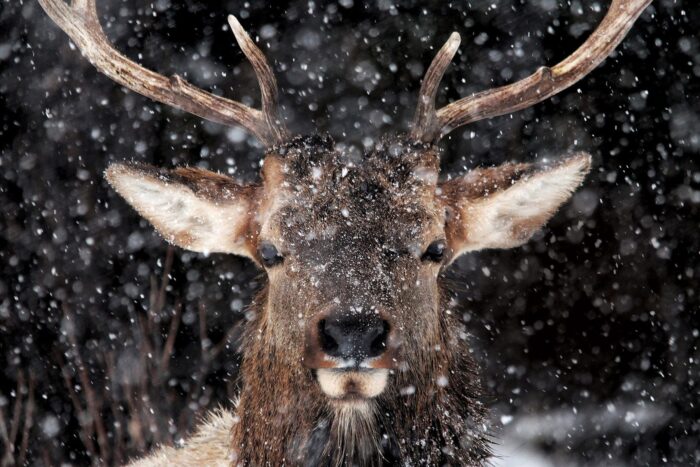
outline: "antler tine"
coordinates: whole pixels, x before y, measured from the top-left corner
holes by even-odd
[[[435,100],[438,88],[446,69],[449,65],[457,51],[461,42],[460,36],[457,32],[453,32],[443,46],[436,55],[426,73],[419,93],[419,97],[411,132],[411,138],[419,140],[423,140],[426,134],[431,134],[439,130],[437,116],[435,108]]]
[[[228,22],[241,49],[253,67],[255,73],[261,90],[263,115],[267,122],[268,126],[274,134],[278,141],[286,140],[289,136],[286,129],[281,123],[278,111],[278,89],[276,80],[271,67],[261,50],[257,47],[248,34],[234,15],[228,15]]]
[[[242,125],[268,147],[283,142],[289,134],[277,115],[277,88],[271,69],[261,52],[237,23],[234,32],[247,58],[252,62],[262,90],[263,98],[263,111],[251,108],[239,102],[215,95],[197,88],[176,74],[169,78],[145,68],[127,58],[112,47],[100,24],[94,0],[72,0],[70,6],[62,0],[38,0],[41,6],[51,18],[71,39],[97,69],[111,79],[135,92],[167,105],[175,107],[208,120],[226,125]]]
[[[592,71],[609,55],[622,40],[646,7],[650,4],[652,0],[612,0],[608,12],[598,27],[584,43],[572,54],[552,68],[542,67],[529,77],[512,84],[481,92],[461,99],[437,110],[435,121],[428,120],[426,126],[415,126],[411,132],[418,140],[426,142],[435,142],[454,129],[472,122],[522,110],[538,103],[570,87]],[[419,124],[425,125],[426,121],[420,120]]]

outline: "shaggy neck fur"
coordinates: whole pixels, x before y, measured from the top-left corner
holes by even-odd
[[[460,337],[463,325],[449,313],[441,311],[439,333],[432,337],[434,351],[412,356],[412,366],[404,371],[395,371],[385,392],[375,400],[355,408],[333,403],[320,390],[312,375],[298,363],[292,363],[281,349],[274,349],[262,310],[267,295],[264,289],[253,303],[256,318],[248,324],[243,343],[242,389],[237,410],[238,421],[232,431],[232,448],[235,454],[234,464],[257,466],[270,465],[338,466],[343,465],[371,466],[404,464],[417,465],[480,465],[488,456],[488,441],[484,426],[485,408],[480,401],[480,387],[476,364],[470,354],[465,340]]]

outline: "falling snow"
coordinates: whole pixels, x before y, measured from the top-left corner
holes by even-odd
[[[593,154],[593,169],[583,186],[542,231],[520,249],[472,253],[462,257],[444,274],[456,293],[451,312],[461,315],[488,394],[497,466],[700,465],[700,298],[700,101],[700,9],[692,0],[655,0],[612,58],[571,89],[536,107],[457,130],[443,143],[443,175],[457,176],[470,168],[512,161],[556,160],[567,153],[584,150]],[[181,443],[204,412],[235,399],[241,359],[237,346],[242,324],[254,319],[248,306],[262,280],[250,262],[234,256],[196,254],[170,247],[108,187],[102,175],[109,163],[128,160],[168,167],[190,164],[253,181],[261,165],[262,146],[240,128],[226,128],[154,103],[122,88],[97,73],[33,1],[2,1],[0,11],[0,441],[16,427],[15,451],[0,448],[0,465],[9,465],[14,455],[26,465],[120,463],[160,442]],[[297,1],[201,2],[173,0],[144,1],[98,1],[108,36],[128,56],[167,75],[178,73],[199,86],[255,106],[259,102],[256,80],[225,25],[226,13],[235,13],[272,60],[282,91],[283,116],[296,133],[328,132],[342,145],[351,168],[383,133],[407,130],[421,78],[434,52],[454,29],[462,34],[462,46],[441,86],[439,104],[521,78],[573,51],[600,21],[608,1],[506,0],[487,2]],[[398,388],[401,397],[413,397],[421,388]],[[450,386],[452,375],[440,375],[437,385]],[[12,422],[18,410],[21,425]]]

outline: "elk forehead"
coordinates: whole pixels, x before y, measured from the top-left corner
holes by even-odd
[[[344,262],[347,268],[349,258],[361,259],[364,264],[377,259],[383,254],[419,254],[426,240],[436,235],[441,235],[444,213],[435,195],[438,164],[437,155],[423,144],[415,145],[395,140],[388,140],[379,144],[359,160],[337,150],[330,138],[302,138],[279,150],[274,162],[264,168],[265,180],[273,180],[274,185],[265,189],[276,193],[275,208],[261,227],[261,240],[272,240],[289,255],[304,263],[333,265],[336,261]]]

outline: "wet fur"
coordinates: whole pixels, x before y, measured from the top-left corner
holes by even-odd
[[[389,387],[366,413],[353,413],[335,407],[319,390],[310,371],[298,371],[281,362],[275,353],[271,354],[262,317],[261,306],[265,301],[266,290],[262,290],[253,306],[256,319],[248,324],[243,343],[242,396],[236,412],[241,421],[233,427],[231,447],[244,465],[304,465],[329,466],[344,465],[373,466],[409,463],[415,465],[480,465],[489,455],[488,431],[485,427],[486,406],[481,402],[482,392],[477,366],[463,337],[463,324],[443,307],[438,334],[428,337],[442,350],[414,356],[420,363],[412,366],[412,371],[397,371],[390,378]],[[401,388],[415,387],[414,395],[401,395]],[[447,386],[439,386],[440,376],[447,377]]]
[[[247,239],[251,252],[260,241],[273,239],[285,254],[284,264],[267,270],[268,281],[252,302],[241,344],[240,398],[234,415],[229,416],[228,438],[221,436],[222,428],[215,430],[209,447],[197,433],[185,449],[187,456],[167,447],[139,465],[159,465],[156,460],[172,454],[172,465],[206,465],[218,454],[233,465],[258,466],[297,465],[327,467],[345,465],[370,466],[393,465],[483,465],[489,455],[489,438],[478,368],[468,345],[464,323],[450,309],[450,296],[438,273],[455,255],[437,264],[423,261],[420,254],[432,240],[446,236],[449,244],[469,241],[469,225],[455,225],[450,209],[465,220],[474,203],[492,199],[528,180],[542,181],[530,164],[510,164],[498,169],[480,169],[468,175],[438,185],[438,150],[423,144],[408,143],[402,138],[388,138],[358,161],[345,159],[327,136],[294,137],[288,144],[273,149],[264,162],[262,185],[245,192],[257,215],[251,216]],[[305,329],[321,311],[335,307],[335,312],[355,311],[358,304],[361,310],[380,309],[391,315],[392,325],[403,330],[401,354],[383,393],[359,409],[341,405],[323,393],[311,369],[302,366]],[[181,169],[169,178],[211,199],[220,191],[233,192],[226,179]],[[549,217],[582,178],[588,159],[581,156],[567,161],[569,178],[550,203],[544,203],[542,218],[535,219],[537,227]]]

